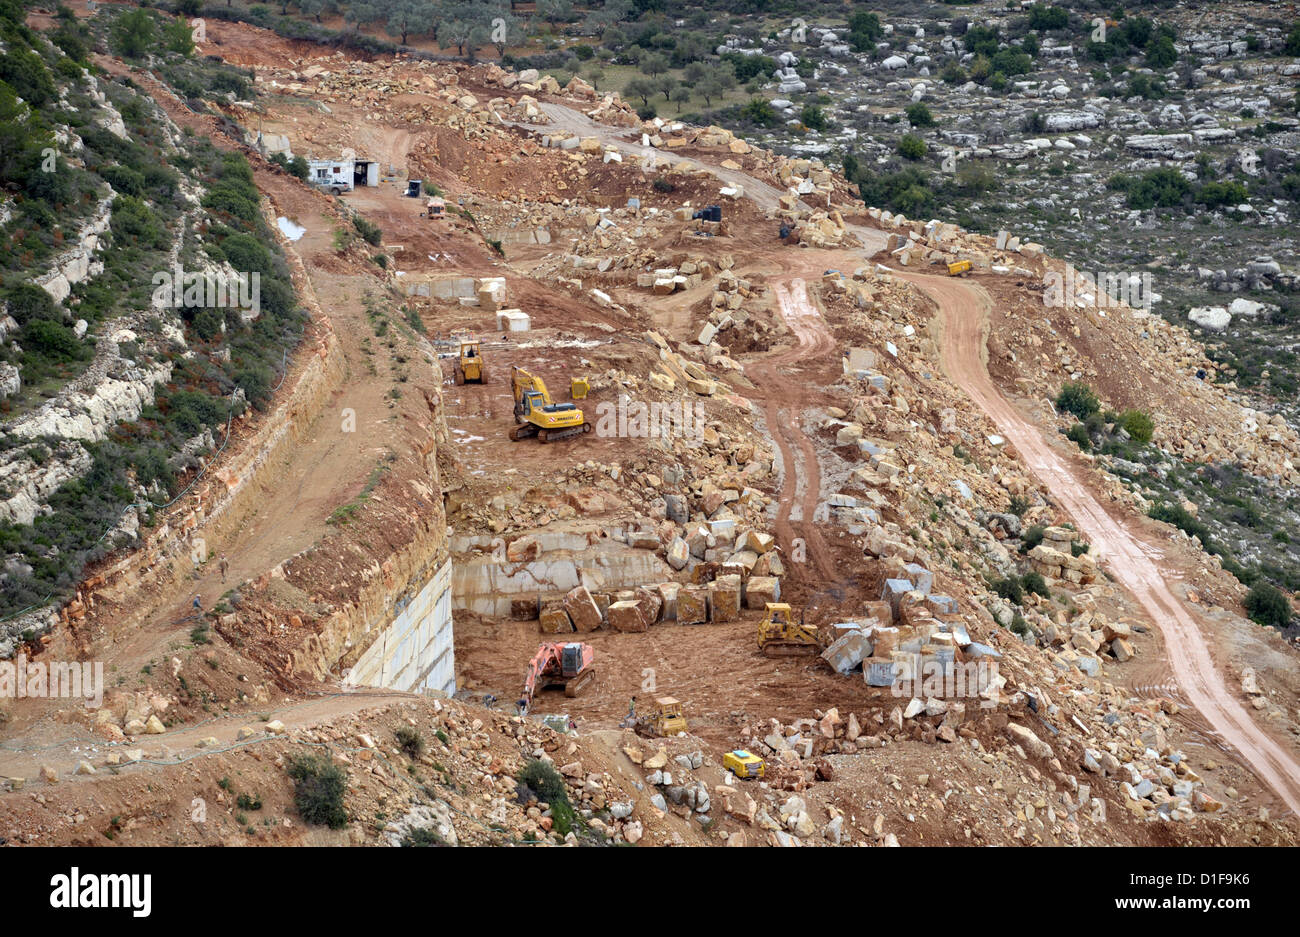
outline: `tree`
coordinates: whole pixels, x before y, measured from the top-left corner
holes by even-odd
[[[626,98],[641,98],[643,106],[649,106],[649,98],[657,92],[657,85],[649,79],[644,77],[632,78],[625,86],[621,95]]]
[[[526,37],[518,19],[508,12],[503,11],[494,15],[490,41],[496,49],[499,56],[504,56],[507,47],[511,45],[520,45]],[[494,23],[496,19],[501,19],[501,24]]]
[[[655,84],[656,90],[663,94],[666,102],[670,100],[673,89],[679,84],[672,76],[664,75],[655,80]]]
[[[350,0],[344,15],[345,21],[352,25],[354,30],[358,30],[361,26],[376,22],[384,17],[384,10],[376,0]]]
[[[740,115],[742,118],[764,126],[774,126],[778,119],[775,109],[769,101],[759,97],[754,97],[742,107]]]
[[[1283,52],[1286,56],[1300,57],[1300,22],[1297,22],[1292,28],[1287,37]]]
[[[1065,29],[1068,25],[1068,14],[1065,9],[1040,3],[1036,3],[1029,7],[1029,28],[1043,31]]]
[[[697,91],[704,99],[707,106],[711,107],[714,99],[722,97],[727,91],[718,75],[714,74],[707,77],[695,86]]]
[[[187,21],[181,17],[176,17],[168,22],[164,27],[163,34],[165,49],[186,56],[190,55],[194,49],[192,30]]]
[[[660,53],[652,53],[642,58],[640,65],[641,71],[650,76],[655,77],[663,74],[669,70],[669,62],[666,56]]]
[[[323,15],[336,11],[337,7],[334,0],[299,0],[298,4],[300,12],[304,15],[313,17],[319,24]]]
[[[675,103],[680,107],[689,102],[692,96],[691,88],[687,84],[678,83],[672,90],[670,96],[671,101]]]
[[[387,4],[386,30],[391,35],[400,37],[401,44],[407,44],[408,35],[412,33],[421,34],[429,33],[433,26],[433,7],[422,0],[391,0]]]
[[[111,31],[112,44],[118,53],[127,58],[140,58],[153,47],[156,34],[154,19],[146,9],[138,8],[119,16]]]
[[[709,70],[702,62],[692,62],[685,67],[683,74],[683,80],[693,86],[697,86],[709,76]]]
[[[536,7],[537,14],[546,20],[553,27],[561,20],[568,20],[572,18],[573,12],[573,5],[572,0],[537,0]]]

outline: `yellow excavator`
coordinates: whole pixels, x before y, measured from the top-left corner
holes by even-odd
[[[514,399],[514,413],[516,425],[510,432],[510,438],[515,441],[535,436],[543,443],[592,431],[592,424],[585,420],[583,411],[571,403],[554,404],[545,383],[541,378],[518,366],[512,366],[512,388]]]
[[[822,648],[818,629],[793,620],[791,605],[785,603],[765,603],[765,617],[758,624],[757,636],[758,646],[765,656],[815,655],[821,652]]]
[[[468,382],[486,383],[486,369],[484,363],[480,341],[474,334],[460,334],[459,339],[459,350],[458,357],[453,366],[455,384],[462,385]]]

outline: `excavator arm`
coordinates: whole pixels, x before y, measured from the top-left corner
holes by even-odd
[[[526,700],[528,706],[531,707],[539,680],[549,667],[554,665],[558,668],[560,661],[558,647],[549,643],[540,647],[528,666],[522,699]]]

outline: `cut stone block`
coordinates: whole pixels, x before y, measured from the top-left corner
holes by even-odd
[[[603,621],[600,609],[591,594],[585,586],[578,586],[567,594],[563,601],[563,606],[573,623],[574,629],[580,633],[586,633],[594,631],[600,628]]]
[[[662,601],[661,620],[670,621],[677,619],[677,598],[680,588],[679,583],[662,583],[655,587],[659,596]]]
[[[840,674],[847,675],[872,653],[873,645],[869,637],[859,630],[853,630],[846,633],[828,646],[821,656]]]
[[[562,605],[554,604],[543,609],[540,614],[540,626],[542,632],[550,634],[563,634],[572,633],[574,629],[572,622]]]
[[[745,608],[763,610],[767,602],[780,602],[780,580],[774,576],[753,576],[747,581],[745,589]]]
[[[678,592],[676,603],[677,617],[679,624],[702,624],[708,620],[708,590],[702,587],[688,586],[682,586]]]
[[[648,626],[644,615],[639,605],[633,601],[619,601],[610,605],[607,613],[610,626],[615,630],[621,632],[645,632]]]
[[[739,615],[742,586],[740,577],[735,575],[725,575],[719,577],[709,585],[709,601],[712,622],[727,622],[736,620]]]

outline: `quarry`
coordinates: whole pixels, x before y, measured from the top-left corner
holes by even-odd
[[[826,151],[795,152],[723,127],[641,115],[626,96],[534,69],[408,53],[374,54],[286,37],[248,22],[209,18],[193,55],[126,56],[115,45],[121,9],[27,10],[26,25],[79,116],[51,127],[67,167],[90,177],[53,228],[4,195],[4,400],[0,465],[4,615],[0,619],[0,838],[4,845],[959,846],[1293,846],[1300,835],[1300,677],[1293,594],[1278,627],[1254,621],[1252,591],[1233,570],[1245,553],[1218,550],[1178,472],[1213,487],[1231,470],[1289,498],[1300,488],[1300,440],[1293,419],[1221,381],[1199,333],[1152,311],[1141,270],[1113,278],[1050,252],[1038,222],[981,233],[938,210],[917,218],[869,203]],[[83,674],[101,693],[19,692],[11,662]],[[84,67],[41,37],[87,29]],[[339,779],[337,803],[304,801],[306,776]],[[231,81],[231,92],[199,96],[174,68]],[[45,341],[63,356],[42,371],[26,353]],[[894,84],[926,54],[922,47],[888,69]],[[779,93],[796,94],[793,64]]]

